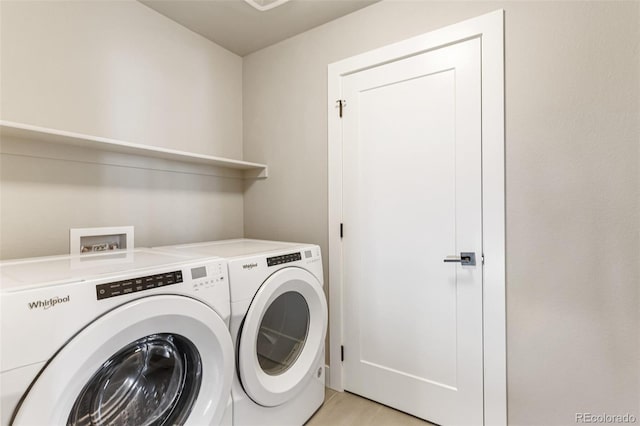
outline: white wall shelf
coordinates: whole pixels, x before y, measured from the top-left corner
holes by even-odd
[[[158,170],[182,172],[210,175],[219,175],[214,169],[228,169],[231,173],[222,175],[226,177],[257,178],[266,178],[268,170],[266,165],[238,160],[128,142],[100,137],[0,120],[0,133],[2,137],[2,152],[7,154],[35,156],[50,158],[65,159],[65,154],[74,154],[72,160],[115,165],[126,167],[141,167],[134,162],[121,156],[113,155],[104,156],[88,155],[87,151],[98,151],[114,154],[121,154],[161,160],[161,162],[147,162],[143,168]],[[79,153],[71,150],[47,149],[47,145],[69,146],[75,149],[80,148],[85,154],[83,159],[78,158]],[[22,141],[28,140],[40,145],[26,153],[25,148],[16,144],[16,140]]]

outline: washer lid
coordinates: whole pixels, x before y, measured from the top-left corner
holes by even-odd
[[[321,285],[313,275],[304,269],[293,267],[288,267],[275,272],[265,281],[256,294],[247,312],[241,331],[238,358],[239,375],[243,387],[248,396],[257,403],[264,406],[276,406],[284,403],[296,396],[312,378],[317,361],[323,352],[327,323],[327,305]]]
[[[43,369],[32,385],[15,414],[12,425],[67,424],[87,425],[128,424],[183,424],[190,425],[219,424],[226,408],[229,397],[234,363],[232,342],[226,325],[214,311],[204,304],[188,297],[163,295],[139,299],[121,306],[102,316],[81,331],[65,345]]]
[[[5,291],[13,291],[28,287],[78,281],[103,275],[129,271],[133,273],[137,270],[158,266],[168,266],[174,264],[183,263],[188,260],[203,259],[205,256],[186,253],[174,253],[162,252],[149,249],[136,249],[107,253],[55,256],[15,260],[0,262],[0,290]]]

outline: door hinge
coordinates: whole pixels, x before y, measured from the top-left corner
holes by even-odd
[[[340,226],[340,237],[342,240],[343,236],[343,223],[341,223]]]
[[[344,347],[345,346],[341,345],[341,361],[344,361]]]
[[[483,266],[485,262],[485,257],[483,253],[481,256],[481,261]]]
[[[342,118],[343,116],[343,111],[346,107],[347,105],[346,100],[337,100],[336,103],[337,103],[337,107],[339,111],[339,117]]]

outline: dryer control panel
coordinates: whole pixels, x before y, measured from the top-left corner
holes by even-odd
[[[266,258],[268,267],[282,264],[292,262],[298,261],[302,259],[301,252],[296,252],[293,253]]]

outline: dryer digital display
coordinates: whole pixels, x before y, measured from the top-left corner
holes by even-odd
[[[96,286],[96,292],[98,300],[132,293],[180,283],[184,281],[181,270],[171,272],[141,277],[138,277],[126,280],[102,284]]]

